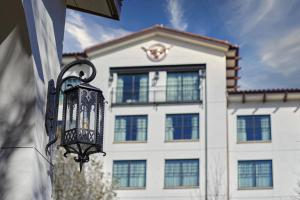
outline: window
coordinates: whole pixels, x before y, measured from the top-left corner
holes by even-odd
[[[137,116],[116,116],[115,127],[115,140],[116,142],[129,141],[146,141],[147,135],[147,116],[145,115],[141,115]]]
[[[195,140],[199,138],[199,115],[197,114],[169,114],[171,115],[166,115],[166,131],[165,129],[166,137],[166,141],[181,140]]]
[[[119,103],[124,103],[143,102],[147,102],[148,100],[148,74],[136,74],[134,75],[118,75],[117,87],[116,98],[116,102]]]
[[[240,189],[255,188],[268,188],[273,186],[272,169],[272,160],[259,160],[255,161],[239,161],[238,164],[238,184]]]
[[[177,72],[173,73],[173,72],[167,74],[167,101],[170,102],[182,102],[195,101],[199,100],[199,76],[198,72],[189,72],[179,73]]]
[[[166,160],[165,163],[165,188],[182,187],[189,187],[198,186],[199,184],[199,160],[197,159],[189,159],[185,160]]]
[[[145,188],[146,184],[146,161],[144,160],[136,160],[132,161],[114,161],[113,164],[113,181],[117,184],[115,188]]]
[[[270,141],[271,139],[271,133],[270,116],[268,115],[252,115],[250,116],[238,116],[237,119],[237,138],[238,142],[249,141]]]

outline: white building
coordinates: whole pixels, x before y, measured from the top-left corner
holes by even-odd
[[[119,199],[141,200],[158,199],[183,199],[225,199],[277,200],[293,199],[297,189],[297,182],[300,178],[299,144],[300,140],[300,89],[237,91],[239,48],[227,42],[189,33],[178,31],[160,26],[156,26],[133,34],[86,49],[83,53],[64,54],[64,62],[67,63],[74,59],[87,58],[95,64],[98,74],[93,84],[102,89],[108,102],[105,118],[104,149],[108,155],[104,159],[105,170],[116,182],[116,191]]]

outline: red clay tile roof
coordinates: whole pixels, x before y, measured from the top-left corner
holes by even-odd
[[[261,89],[245,90],[240,90],[227,92],[230,94],[253,94],[270,93],[287,93],[285,92],[292,93],[300,93],[300,88],[276,88],[272,89]]]

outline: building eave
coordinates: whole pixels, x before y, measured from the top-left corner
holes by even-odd
[[[252,102],[253,103],[258,102],[262,102],[262,103],[278,101],[284,102],[291,101],[299,101],[300,99],[300,88],[292,88],[288,89],[269,89],[249,90],[228,91],[228,99],[229,103],[248,103]]]
[[[113,19],[118,20],[120,19],[120,13],[122,4],[122,0],[88,0],[90,1],[82,0],[66,0],[66,4],[67,8],[75,10],[82,12],[88,13],[90,14],[99,16]]]

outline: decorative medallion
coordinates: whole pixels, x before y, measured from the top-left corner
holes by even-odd
[[[168,48],[161,44],[155,44],[151,46],[148,49],[144,47],[140,47],[146,52],[148,58],[152,61],[158,62],[159,61],[163,60],[165,58],[172,46],[168,47]]]

